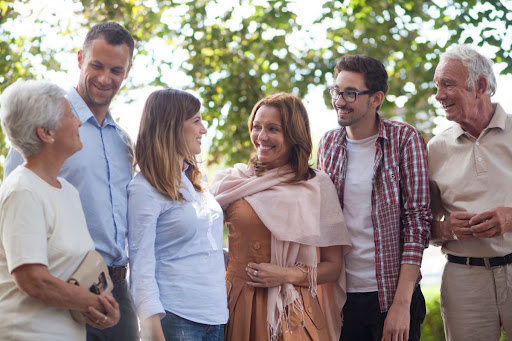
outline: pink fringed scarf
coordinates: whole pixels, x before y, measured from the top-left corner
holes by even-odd
[[[262,176],[256,177],[251,169],[243,164],[236,164],[233,168],[217,173],[211,184],[212,191],[220,205],[224,208],[235,201],[243,198],[248,202],[271,233],[271,263],[285,267],[306,266],[309,273],[309,289],[314,297],[317,293],[326,318],[331,339],[338,340],[341,332],[341,309],[346,299],[345,286],[345,272],[343,268],[337,282],[317,286],[316,280],[317,254],[317,247],[325,247],[335,245],[350,246],[348,234],[335,188],[330,179],[325,173],[318,171],[313,179],[296,183],[285,183],[292,177],[291,169],[287,166],[266,171]],[[276,287],[268,288],[267,309],[267,321],[270,341],[278,340],[281,330],[282,320],[289,321],[286,307],[290,306],[303,312],[304,308],[299,294],[291,283]],[[344,255],[348,249],[344,246]]]

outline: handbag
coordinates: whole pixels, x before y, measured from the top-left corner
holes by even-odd
[[[91,292],[98,295],[104,295],[112,291],[113,287],[113,283],[110,277],[107,267],[103,258],[100,253],[95,250],[91,250],[87,254],[75,272],[71,276],[68,281],[68,283],[82,287]],[[80,311],[70,310],[71,315],[76,322],[85,323],[85,319],[83,315]]]

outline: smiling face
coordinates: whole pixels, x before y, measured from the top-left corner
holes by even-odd
[[[195,155],[200,154],[201,150],[201,138],[207,131],[201,120],[201,113],[198,111],[194,116],[184,121],[183,126],[183,131],[188,149],[191,155]]]
[[[270,169],[286,165],[288,163],[291,147],[289,143],[285,139],[282,123],[282,119],[281,114],[278,109],[272,106],[263,105],[257,110],[252,123],[251,136],[251,140],[257,152],[258,160],[266,164],[267,169]]]
[[[436,100],[443,106],[448,120],[454,121],[462,125],[477,118],[473,113],[477,107],[478,101],[475,86],[468,88],[467,83],[468,71],[461,61],[452,59],[447,59],[440,62],[435,71],[434,82],[437,87]]]
[[[110,45],[105,39],[94,39],[86,50],[78,52],[79,67],[81,71],[77,90],[88,106],[95,115],[98,111],[102,111],[106,112],[113,98],[120,88],[124,79],[126,79],[130,68],[130,52],[129,48],[126,44],[114,45]]]
[[[332,104],[336,112],[340,126],[350,126],[354,128],[361,126],[372,124],[375,119],[376,109],[377,106],[372,104],[371,100],[373,95],[369,94],[358,95],[355,101],[351,103],[346,102],[341,95],[337,100],[332,100]],[[339,73],[334,87],[341,91],[352,91],[356,92],[369,90],[365,84],[364,74],[356,72],[348,71],[343,70]]]
[[[82,143],[80,139],[79,132],[79,127],[83,124],[72,112],[70,104],[67,100],[62,100],[66,102],[64,112],[61,116],[59,123],[59,128],[54,132],[53,137],[54,140],[53,143],[54,148],[61,150],[68,157],[78,151],[82,149]]]

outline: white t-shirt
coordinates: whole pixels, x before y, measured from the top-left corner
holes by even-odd
[[[11,271],[24,264],[45,264],[52,275],[62,280],[66,281],[77,268],[89,250],[94,249],[94,245],[88,232],[78,193],[74,187],[62,178],[57,179],[62,185],[60,189],[53,187],[27,168],[20,166],[10,174],[0,188],[0,338],[7,340],[86,340],[85,325],[74,321],[71,316],[69,310],[55,307],[39,302],[19,290],[15,283]]]
[[[371,202],[373,171],[376,148],[375,144],[378,134],[365,139],[357,140],[347,139],[348,164],[344,189],[344,213],[345,219],[352,243],[352,248],[345,257],[347,281],[347,292],[373,292],[378,290],[376,275],[374,232],[371,216],[372,206]]]

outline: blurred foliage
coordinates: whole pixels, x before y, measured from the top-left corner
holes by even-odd
[[[226,1],[214,0],[155,0],[151,1],[123,0],[80,0],[81,9],[73,14],[81,26],[88,27],[98,22],[112,20],[124,25],[133,35],[137,42],[137,57],[146,56],[158,71],[155,76],[144,84],[127,83],[128,88],[151,86],[173,87],[177,84],[163,76],[166,70],[180,68],[190,79],[190,87],[200,94],[205,107],[204,118],[217,131],[210,149],[209,162],[228,164],[247,161],[252,149],[249,139],[247,120],[251,110],[258,99],[277,91],[291,92],[304,98],[310,85],[329,86],[333,80],[332,72],[336,59],[344,53],[367,54],[383,60],[390,75],[390,90],[382,110],[383,115],[408,122],[420,129],[428,140],[434,125],[432,118],[436,115],[431,98],[435,91],[432,80],[439,54],[455,43],[467,43],[496,50],[495,62],[507,64],[504,73],[512,73],[511,41],[512,5],[508,1],[454,0],[417,2],[413,0],[350,0],[325,2],[322,13],[312,27],[303,25],[298,21],[295,2],[283,0],[238,0],[226,5]],[[43,34],[37,31],[33,37],[14,38],[2,23],[11,20],[24,20],[13,10],[12,1],[0,0],[0,91],[16,79],[38,76],[26,56],[40,55],[39,63],[50,69],[58,69],[58,63],[52,59],[54,50],[42,49]],[[162,54],[154,41],[159,41],[175,50],[184,52],[185,58],[178,61],[174,55]],[[75,34],[73,28],[62,32],[63,36]],[[0,152],[5,154],[5,147],[1,138]],[[16,3],[25,4],[29,1],[23,0]],[[326,103],[330,102],[325,92]]]

